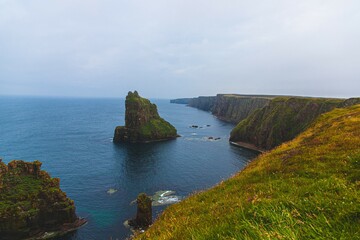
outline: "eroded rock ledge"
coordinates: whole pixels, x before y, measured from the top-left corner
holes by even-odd
[[[159,116],[156,105],[151,103],[148,99],[140,97],[137,91],[133,91],[135,93],[129,92],[126,98],[125,105],[126,109],[125,116],[125,126],[119,126],[115,129],[113,141],[116,142],[149,142],[166,140],[171,139],[178,137],[177,131],[174,126],[169,123]]]
[[[67,197],[65,193],[59,187],[60,182],[59,178],[51,178],[49,174],[41,169],[42,163],[38,161],[30,162],[25,162],[21,160],[13,160],[7,165],[0,160],[0,238],[5,240],[10,239],[14,240],[18,239],[31,238],[35,239],[42,236],[46,233],[52,232],[57,235],[71,231],[86,223],[86,220],[78,218],[75,213],[75,206],[73,201]]]

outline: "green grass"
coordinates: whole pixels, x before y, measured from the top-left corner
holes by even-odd
[[[272,99],[269,105],[257,110],[247,118],[242,121],[232,130],[230,140],[234,142],[240,141],[253,144],[257,147],[266,150],[272,149],[284,142],[292,139],[302,132],[322,113],[330,111],[344,102],[344,100],[338,99],[316,98],[290,97],[279,97]]]
[[[213,188],[189,197],[181,202],[168,207],[158,219],[146,232],[135,237],[135,239],[308,239],[360,239],[360,104],[346,109],[336,109],[319,117],[311,127],[292,141],[285,143],[271,151],[261,155],[246,166],[244,170]]]
[[[133,93],[129,92],[126,98],[126,118],[125,116],[126,128],[129,128],[128,135],[128,140],[131,142],[144,142],[157,140],[161,140],[169,138],[173,138],[177,136],[177,132],[175,128],[171,124],[160,117],[157,110],[157,106],[151,103],[148,99],[140,97],[136,91]],[[121,135],[123,131],[121,127],[117,127],[115,133]]]
[[[140,127],[139,133],[143,138],[148,139],[146,138],[151,139],[155,137],[159,138],[164,137],[164,138],[168,137],[172,137],[176,136],[176,130],[173,126],[163,119],[161,118],[156,118],[154,119],[150,119],[149,122],[144,125]]]
[[[28,163],[17,160],[18,166],[0,175],[0,231],[1,233],[3,221],[8,221],[5,219],[16,218],[20,221],[27,217],[33,216],[39,212],[41,208],[46,205],[50,208],[54,203],[59,204],[65,204],[64,208],[68,206],[74,208],[70,199],[67,199],[65,194],[59,188],[59,180],[55,178],[50,178],[46,172],[42,171],[39,172],[39,176],[27,173],[26,166],[32,166],[40,162]],[[1,166],[6,166],[3,162]]]

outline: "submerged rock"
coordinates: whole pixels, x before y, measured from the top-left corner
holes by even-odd
[[[119,190],[112,188],[111,188],[106,192],[110,195],[111,195],[117,192]]]
[[[125,105],[126,105],[125,120],[125,126],[119,126],[115,129],[113,141],[116,142],[148,142],[172,139],[178,137],[177,131],[174,126],[169,123],[159,116],[156,105],[151,103],[148,99],[140,97],[137,91],[133,91],[135,93],[129,92],[126,98]]]
[[[152,201],[152,206],[160,206],[172,204],[176,203],[181,201],[182,197],[180,196],[175,195],[176,192],[175,191],[167,190],[163,190],[159,191],[156,191],[154,195],[150,197]],[[130,205],[137,203],[137,198],[130,203]]]
[[[65,193],[61,191],[59,186],[60,180],[57,178],[51,178],[49,174],[41,169],[42,163],[38,161],[30,162],[26,162],[19,160],[14,160],[7,165],[0,161],[0,233],[1,239],[20,239],[34,237],[42,237],[47,232],[51,232],[56,236],[74,230],[87,222],[86,220],[78,218],[75,213],[75,206],[73,201],[67,197]]]
[[[149,197],[144,193],[140,193],[137,198],[136,203],[137,201],[137,211],[136,218],[128,221],[128,224],[132,227],[139,229],[139,228],[144,229],[151,225],[152,221],[152,201],[150,197]]]
[[[152,206],[160,206],[172,204],[179,202],[180,202],[181,198],[181,197],[175,195],[176,192],[174,191],[168,190],[166,191],[157,191],[152,198]]]

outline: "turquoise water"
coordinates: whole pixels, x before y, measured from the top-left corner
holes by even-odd
[[[42,168],[50,173],[52,177],[60,177],[61,187],[76,204],[78,216],[87,218],[89,223],[77,231],[61,239],[125,239],[131,232],[123,225],[124,221],[134,216],[136,212],[136,205],[130,205],[140,191],[152,195],[159,191],[172,190],[178,197],[185,197],[194,192],[212,186],[243,168],[246,163],[256,155],[252,152],[228,145],[228,137],[233,125],[219,120],[207,112],[176,104],[170,104],[168,100],[152,100],[157,104],[160,115],[175,126],[182,137],[170,141],[145,144],[113,144],[112,139],[115,126],[124,124],[124,99],[87,99],[12,97],[0,97],[0,155],[6,163],[14,159],[22,159],[27,161],[40,160],[43,164]],[[162,205],[153,208],[154,217],[167,207]],[[207,139],[211,136],[222,138],[216,141]],[[110,189],[118,190],[112,194],[106,193]],[[191,125],[199,125],[198,129],[190,128]]]

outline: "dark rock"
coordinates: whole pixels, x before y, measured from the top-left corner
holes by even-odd
[[[209,141],[210,140],[214,139],[214,137],[208,137]]]
[[[190,128],[199,128],[199,126],[197,125],[194,125],[190,126]]]
[[[157,110],[157,106],[153,104],[147,99],[140,97],[136,90],[135,93],[129,92],[126,98],[125,104],[126,108],[125,117],[125,126],[119,126],[115,129],[113,141],[116,142],[148,142],[164,140],[171,139],[178,137],[175,127],[160,117]]]
[[[146,229],[152,222],[152,201],[150,197],[149,197],[144,193],[140,193],[137,198],[136,203],[137,201],[137,211],[136,218],[128,221],[129,225],[137,229],[141,228],[142,229]]]
[[[218,137],[213,140],[220,140],[222,138]]]
[[[84,224],[86,220],[81,220],[76,216],[74,202],[66,196],[59,187],[60,180],[57,178],[51,178],[49,174],[41,169],[41,162],[37,161],[32,162],[26,162],[19,160],[14,160],[7,165],[0,161],[0,200],[1,204],[0,213],[0,233],[1,239],[19,239],[40,236],[46,232],[56,232],[59,234],[73,230]]]
[[[342,103],[340,107],[344,108],[345,107],[352,106],[358,104],[360,104],[360,98],[351,98],[347,99]]]

